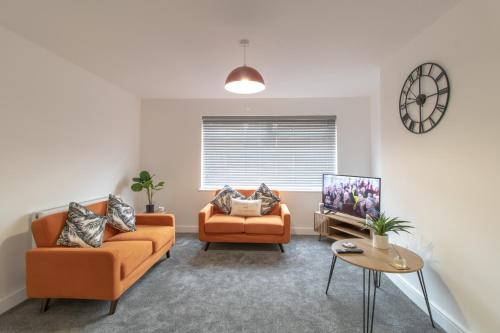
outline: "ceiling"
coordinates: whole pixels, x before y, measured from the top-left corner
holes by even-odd
[[[266,82],[267,90],[254,96],[263,98],[368,96],[377,83],[379,64],[456,4],[457,0],[251,0],[151,0],[147,1],[125,0],[0,0],[0,25],[15,32],[115,84],[143,98],[221,98],[236,97],[222,88],[227,74],[242,63],[242,51],[238,41],[243,38],[251,40],[247,54],[247,63],[260,71]]]

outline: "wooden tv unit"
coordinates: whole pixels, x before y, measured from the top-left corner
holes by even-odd
[[[319,241],[323,237],[335,240],[340,240],[348,238],[356,238],[371,239],[370,229],[363,229],[363,225],[364,219],[341,213],[337,213],[323,214],[318,211],[314,213],[314,231],[319,232]]]

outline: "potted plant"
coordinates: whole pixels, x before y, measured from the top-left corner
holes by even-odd
[[[364,223],[364,227],[373,230],[372,244],[374,248],[383,249],[389,249],[388,233],[393,232],[397,234],[400,232],[405,232],[409,233],[409,229],[414,227],[409,225],[409,221],[400,220],[399,217],[391,218],[382,213],[379,217],[375,218],[367,215],[367,219]]]
[[[139,177],[134,177],[132,180],[135,182],[131,185],[131,189],[135,192],[139,192],[145,189],[147,194],[148,202],[146,206],[146,213],[154,213],[155,209],[153,201],[153,196],[154,192],[162,189],[165,184],[164,180],[159,182],[155,185],[153,182],[154,175],[152,175],[147,171],[140,171]]]

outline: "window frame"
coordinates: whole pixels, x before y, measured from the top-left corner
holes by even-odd
[[[337,123],[338,117],[335,115],[319,115],[275,116],[239,116],[227,115],[213,116],[203,115],[200,120],[201,147],[200,152],[200,181],[198,189],[199,192],[212,192],[220,189],[222,186],[208,186],[204,184],[204,151],[205,147],[204,140],[204,120],[208,118],[213,120],[215,118],[240,120],[249,119],[260,119],[273,120],[271,119],[284,120],[290,119],[292,120],[309,119],[319,120],[323,119],[328,120],[334,120],[334,130],[335,140],[334,138],[335,161],[334,170],[330,172],[336,174],[338,173],[338,130]],[[278,186],[273,186],[273,188],[281,192],[296,192],[309,193],[313,192],[320,193],[322,192],[321,184],[319,187],[297,187],[295,188],[292,186],[281,188]],[[233,188],[254,190],[259,184],[252,186],[241,186],[230,184]],[[318,177],[322,177],[321,173]]]

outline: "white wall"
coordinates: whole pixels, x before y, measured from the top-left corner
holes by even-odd
[[[82,201],[106,195],[111,192],[119,193],[132,200],[127,184],[129,179],[137,172],[139,165],[140,100],[135,97],[72,64],[0,27],[0,149],[1,153],[0,170],[1,180],[0,205],[0,314],[24,299],[24,275],[25,253],[31,246],[31,233],[29,227],[29,214],[35,211],[65,205],[72,201]]]
[[[201,116],[208,115],[337,115],[338,167],[339,173],[369,175],[371,171],[371,146],[370,139],[369,98],[357,98],[281,99],[238,99],[142,100],[142,128],[141,159],[143,167],[158,175],[158,179],[166,180],[167,184],[166,189],[157,194],[156,203],[165,206],[176,214],[179,231],[197,232],[197,213],[213,196],[213,192],[199,192],[201,168]],[[312,233],[313,214],[321,200],[321,192],[283,192],[282,196],[292,212],[292,227],[294,233]]]
[[[390,215],[401,216],[413,222],[416,227],[413,236],[400,238],[399,242],[422,254],[426,261],[425,275],[427,279],[429,293],[438,318],[448,331],[497,332],[500,326],[500,267],[498,263],[500,222],[497,211],[500,182],[499,130],[500,112],[498,107],[500,44],[500,1],[463,1],[440,19],[385,63],[381,70],[381,154],[377,157],[382,161],[381,170],[384,191],[383,206]],[[437,62],[447,70],[451,85],[451,94],[449,108],[440,124],[428,134],[414,135],[407,131],[401,123],[397,108],[401,87],[409,72],[419,64],[429,61]],[[415,296],[419,289],[417,279],[412,275],[401,275],[402,279],[394,280],[422,306],[422,299]]]

